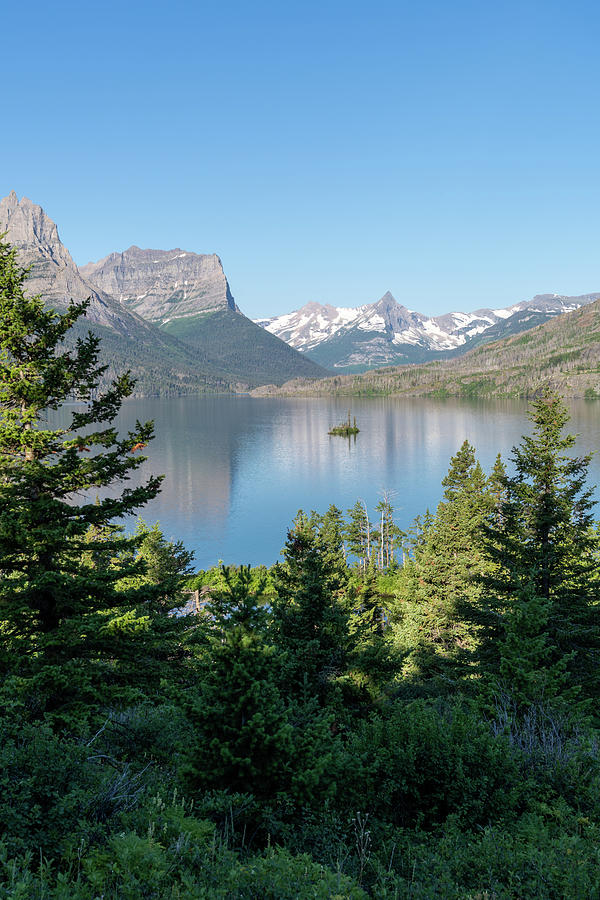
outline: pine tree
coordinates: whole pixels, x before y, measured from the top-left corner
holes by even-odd
[[[224,587],[212,593],[198,637],[198,686],[184,700],[197,740],[188,750],[187,778],[193,787],[215,787],[252,793],[260,797],[274,795],[288,777],[293,753],[292,737],[293,731],[288,712],[278,686],[280,667],[275,647],[268,642],[265,627],[266,613],[262,599],[263,584],[251,591],[251,567],[241,566],[239,571],[222,568]]]
[[[344,522],[342,510],[331,504],[326,513],[322,515],[312,511],[308,520],[310,527],[314,529],[315,537],[319,544],[329,587],[334,593],[341,590],[347,585],[348,573],[346,559],[346,549],[344,543]]]
[[[600,605],[596,573],[598,541],[592,526],[592,492],[585,484],[591,455],[572,457],[569,453],[575,443],[575,436],[562,434],[569,417],[562,400],[548,390],[533,405],[530,415],[534,433],[524,437],[520,446],[513,448],[514,475],[500,474],[501,500],[486,529],[486,552],[494,567],[483,581],[483,601],[472,608],[472,618],[481,627],[482,641],[476,655],[484,683],[510,692],[520,707],[558,694],[566,700],[580,689],[589,696],[597,691],[600,650]]]
[[[400,620],[396,630],[402,649],[414,648],[409,660],[415,678],[425,681],[432,678],[441,679],[446,686],[453,684],[464,674],[464,657],[467,650],[473,648],[475,639],[474,630],[463,614],[463,606],[475,604],[482,590],[478,580],[490,565],[483,552],[483,524],[494,507],[494,483],[488,480],[475,456],[474,448],[466,440],[451,460],[449,470],[442,482],[445,492],[434,516],[430,518],[415,544],[413,554],[402,580],[404,587],[396,607],[396,615]]]
[[[129,583],[133,586],[149,585],[160,586],[169,602],[180,593],[185,577],[192,574],[191,564],[195,555],[186,549],[181,540],[173,541],[166,539],[158,522],[151,526],[141,519],[136,524],[134,560],[143,562],[145,569],[143,573],[131,579]],[[181,596],[182,606],[184,601]]]
[[[371,565],[365,573],[361,573],[360,580],[353,591],[348,593],[345,604],[349,614],[348,621],[349,633],[347,663],[347,673],[343,680],[346,704],[362,711],[370,709],[384,696],[390,684],[401,668],[402,659],[392,646],[391,633],[387,625],[387,617],[377,585],[377,570]]]
[[[365,501],[357,500],[353,507],[348,510],[349,521],[344,535],[348,543],[350,554],[356,558],[358,567],[365,571],[371,559],[372,548],[371,539],[371,526]]]
[[[91,334],[68,345],[70,327],[85,313],[88,303],[70,303],[65,314],[46,309],[41,297],[26,295],[27,270],[17,265],[16,250],[0,241],[0,608],[2,652],[0,666],[5,674],[17,670],[21,676],[43,672],[43,689],[38,691],[38,703],[45,692],[48,706],[62,704],[84,681],[91,693],[122,679],[123,665],[142,674],[147,661],[146,681],[155,649],[153,624],[161,614],[154,602],[163,594],[162,587],[120,590],[119,580],[142,570],[143,566],[124,551],[123,537],[110,525],[116,519],[122,519],[156,495],[162,479],[153,476],[139,486],[117,488],[131,477],[145,458],[138,453],[153,436],[152,423],[137,423],[135,429],[121,438],[112,424],[123,399],[131,393],[133,384],[126,372],[102,395],[95,388],[106,367],[99,363],[99,339]],[[69,426],[51,428],[46,415],[69,400],[84,401],[73,408]],[[84,493],[110,487],[110,495],[95,502]],[[163,616],[160,629],[164,634],[174,627]]]
[[[274,577],[276,597],[273,603],[273,614],[277,645],[286,653],[288,687],[291,695],[307,692],[323,699],[328,694],[331,684],[344,668],[348,642],[347,616],[340,602],[336,588],[339,583],[336,571],[331,572],[330,548],[320,538],[315,524],[300,511],[289,531],[284,551],[284,563],[276,565]]]

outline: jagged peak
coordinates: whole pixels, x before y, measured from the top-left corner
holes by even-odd
[[[0,200],[0,208],[8,219],[10,217],[19,204],[19,200],[16,193],[13,189],[8,195]]]
[[[9,194],[0,201],[0,205],[4,210],[8,210],[11,214],[17,209],[27,211],[31,210],[39,213],[46,219],[51,221],[41,206],[35,203],[29,198],[24,196],[19,200],[17,193],[13,189]]]

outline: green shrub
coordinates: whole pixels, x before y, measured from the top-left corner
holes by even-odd
[[[450,820],[442,831],[431,834],[415,831],[397,832],[386,856],[381,856],[371,884],[371,894],[379,900],[435,900],[550,900],[577,900],[600,896],[600,876],[597,863],[598,827],[573,814],[560,823],[547,821],[544,817],[527,814],[508,830],[490,826],[475,833],[464,832],[455,820]]]
[[[88,752],[83,745],[73,740],[60,739],[44,724],[15,723],[3,719],[0,723],[0,835],[10,855],[31,851],[36,854],[53,855],[61,851],[72,832],[77,832],[79,820],[84,816],[99,778],[98,767],[87,761]]]
[[[460,704],[438,707],[426,701],[416,701],[409,703],[397,703],[386,717],[375,715],[360,725],[347,744],[347,758],[344,763],[346,773],[340,799],[351,809],[364,811],[384,821],[403,826],[419,824],[429,827],[444,820],[451,814],[458,814],[471,827],[506,816],[514,810],[526,786],[519,778],[518,763],[505,738],[492,736],[488,727],[478,716]]]

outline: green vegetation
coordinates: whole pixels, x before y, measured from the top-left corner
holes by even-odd
[[[127,538],[119,522],[161,487],[156,478],[136,489],[123,485],[153,433],[149,422],[120,438],[111,424],[132,384],[127,374],[99,394],[98,338],[88,336],[67,352],[61,340],[86,307],[76,304],[59,316],[23,293],[25,277],[9,247],[0,244],[0,900],[109,900],[374,898],[568,900],[599,896],[600,770],[597,661],[600,641],[600,535],[586,482],[589,458],[571,459],[563,402],[548,391],[531,406],[532,432],[516,447],[508,470],[500,459],[486,475],[467,441],[450,461],[442,502],[404,534],[395,526],[391,499],[384,495],[372,518],[360,500],[349,511],[299,512],[287,535],[282,561],[270,570],[244,567],[190,573],[191,558],[180,543],[165,541],[159,527],[142,524]],[[74,394],[84,401],[67,429],[48,430],[43,414]],[[202,589],[205,601],[198,615],[182,615],[187,591]],[[107,498],[88,502],[84,492],[102,487]]]
[[[332,427],[329,431],[329,435],[333,435],[349,437],[349,436],[358,434],[360,430],[357,426],[356,421],[356,416],[351,422],[351,414],[349,409],[347,421]]]
[[[141,326],[136,334],[127,338],[111,328],[96,324],[90,325],[82,318],[74,322],[72,330],[67,338],[70,346],[78,339],[85,339],[90,329],[101,340],[106,367],[105,372],[99,377],[99,385],[106,389],[127,365],[132,377],[133,396],[180,396],[205,393],[225,393],[231,390],[232,377],[201,353],[151,326]]]
[[[212,312],[171,320],[160,329],[163,333],[175,338],[189,349],[200,353],[220,372],[226,373],[230,382],[243,384],[246,388],[270,382],[280,384],[291,377],[319,378],[327,374],[326,370],[310,359],[299,354],[286,344],[241,314],[231,309],[222,309]]]

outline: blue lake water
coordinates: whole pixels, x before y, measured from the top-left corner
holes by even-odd
[[[162,493],[139,513],[148,523],[159,521],[167,538],[180,539],[195,553],[195,567],[204,569],[222,560],[226,563],[273,564],[278,558],[290,523],[298,509],[324,511],[332,503],[346,511],[360,497],[372,512],[385,490],[392,497],[397,525],[404,528],[428,508],[434,509],[442,494],[441,480],[447,472],[449,461],[466,438],[474,445],[483,467],[489,471],[499,451],[507,461],[512,448],[529,429],[526,403],[517,401],[480,402],[436,401],[425,399],[352,399],[351,410],[361,430],[355,440],[328,436],[328,429],[347,417],[348,402],[335,399],[258,399],[242,396],[133,400],[125,402],[116,422],[121,431],[133,426],[136,420],[154,419],[156,437],[146,451],[149,457],[140,474],[165,473]],[[570,403],[572,418],[568,431],[580,433],[576,453],[585,453],[600,447],[600,403]],[[600,457],[592,461],[590,482],[600,484]],[[57,415],[68,416],[67,409]]]

